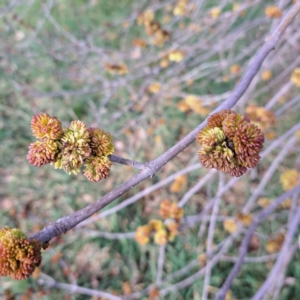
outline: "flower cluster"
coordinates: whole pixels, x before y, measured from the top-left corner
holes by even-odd
[[[265,15],[270,18],[280,18],[282,15],[282,11],[276,6],[267,6],[265,9]]]
[[[39,241],[27,239],[26,235],[18,229],[14,228],[2,228],[0,231],[0,276],[9,276],[14,279],[18,280],[22,280],[30,276],[34,272],[35,268],[41,264],[41,251],[42,245]]]
[[[285,171],[280,175],[280,182],[284,191],[287,191],[293,188],[298,184],[300,180],[300,176],[299,172],[295,169],[289,169]]]
[[[273,112],[268,110],[267,109],[263,107],[259,107],[253,104],[250,104],[246,109],[246,115],[250,120],[253,124],[257,125],[262,131],[266,133],[266,131],[276,124],[276,118]]]
[[[163,46],[165,42],[167,42],[170,38],[170,33],[162,28],[160,23],[155,21],[154,20],[154,15],[153,11],[149,10],[147,10],[139,15],[137,19],[137,21],[138,25],[142,25],[145,27],[145,31],[147,35],[151,36],[153,40],[153,44],[154,44],[158,46]]]
[[[179,110],[185,113],[191,110],[195,113],[198,114],[203,115],[205,116],[209,114],[210,110],[209,108],[203,105],[202,100],[197,97],[193,95],[188,95],[188,96],[178,103],[177,106]]]
[[[104,66],[107,71],[112,74],[124,75],[128,73],[128,69],[126,64],[125,63],[115,64],[109,63],[105,63],[105,65]]]
[[[159,215],[164,219],[173,219],[177,222],[179,222],[183,216],[184,212],[185,211],[181,208],[175,203],[171,203],[171,202],[167,200],[163,200],[161,203],[159,211]]]
[[[98,128],[87,128],[85,124],[81,121],[72,121],[68,128],[62,128],[61,122],[56,118],[44,113],[42,113],[33,117],[31,121],[31,128],[34,136],[39,140],[33,143],[29,147],[27,158],[30,163],[36,166],[41,166],[45,164],[52,164],[55,168],[62,169],[69,174],[73,173],[76,174],[80,171],[81,166],[85,165],[84,174],[89,181],[96,182],[104,178],[108,177],[111,167],[111,163],[108,157],[114,152],[114,148],[111,135]]]
[[[58,153],[60,145],[59,145],[58,141],[62,135],[63,131],[61,123],[58,119],[47,114],[40,114],[33,117],[31,121],[31,127],[33,135],[40,140],[37,141],[29,146],[29,151],[27,156],[28,162],[36,166],[39,166],[53,162],[56,160],[56,154]]]
[[[300,68],[295,68],[293,72],[290,79],[291,82],[298,87],[300,87]]]
[[[264,136],[260,129],[255,125],[249,122],[249,120],[241,115],[229,110],[224,110],[210,116],[208,119],[207,125],[203,130],[199,132],[196,139],[201,146],[199,153],[199,159],[201,164],[208,168],[215,168],[230,175],[238,177],[244,174],[247,170],[247,168],[254,168],[258,163],[260,159],[259,152],[263,149]]]
[[[163,200],[160,207],[159,213],[163,219],[167,220],[164,223],[160,220],[153,219],[149,221],[147,225],[142,226],[138,227],[136,231],[135,240],[141,245],[146,245],[150,240],[151,234],[154,233],[154,242],[159,245],[166,245],[168,241],[173,241],[178,233],[179,223],[183,216],[184,210],[178,207],[177,204],[171,202],[167,200]]]

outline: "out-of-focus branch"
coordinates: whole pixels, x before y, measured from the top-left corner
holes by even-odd
[[[300,191],[300,185],[297,185],[296,187],[289,191],[283,194],[272,202],[272,204],[258,214],[252,224],[249,228],[241,244],[239,257],[230,273],[222,287],[216,296],[216,300],[221,300],[225,299],[225,296],[231,285],[234,279],[237,275],[239,271],[242,266],[244,259],[248,251],[248,247],[252,236],[257,226],[266,218],[286,199],[299,191]]]
[[[252,299],[253,300],[260,300],[272,286],[278,277],[278,276],[283,270],[283,275],[287,266],[295,251],[291,246],[293,238],[298,228],[300,221],[300,207],[298,207],[296,211],[295,215],[290,225],[287,233],[279,255],[277,260],[266,280],[260,288]]]
[[[243,213],[246,213],[250,211],[253,206],[253,205],[268,183],[278,168],[278,167],[282,161],[288,154],[292,148],[293,146],[297,141],[297,137],[293,136],[286,142],[285,147],[284,147],[273,161],[271,165],[268,169],[266,173],[264,175],[259,184],[256,188],[249,199],[246,203],[243,209]]]
[[[102,291],[90,289],[76,285],[57,282],[51,277],[45,274],[41,274],[39,280],[38,278],[38,282],[40,285],[44,285],[50,288],[54,288],[63,289],[68,291],[71,293],[77,293],[85,295],[100,297],[110,300],[119,300],[123,299],[119,297]]]
[[[59,235],[66,232],[104,207],[135,186],[146,179],[155,175],[161,168],[192,143],[195,141],[196,134],[205,127],[207,121],[204,121],[180,141],[160,156],[149,163],[148,167],[119,186],[92,204],[68,216],[61,218],[47,226],[39,232],[31,237],[37,239],[41,242],[46,242]],[[244,93],[257,73],[265,58],[276,46],[281,36],[287,27],[299,12],[300,10],[300,2],[297,2],[289,11],[283,20],[279,25],[267,39],[265,43],[255,56],[251,64],[243,77],[231,94],[222,104],[212,112],[215,113],[225,109],[229,109],[234,106]]]
[[[209,225],[208,233],[207,238],[207,242],[206,257],[209,258],[211,257],[213,253],[212,248],[213,250],[213,242],[215,230],[216,221],[221,201],[221,197],[218,197],[215,202],[213,208]],[[210,281],[212,266],[211,261],[207,262],[207,263],[205,267],[205,275],[203,289],[202,296],[202,300],[206,300],[208,297],[208,289]],[[223,188],[224,184],[224,174],[220,173],[219,184],[218,191],[219,191]]]
[[[212,170],[206,174],[197,184],[186,193],[178,203],[179,208],[180,207],[183,207],[195,193],[199,192],[200,189],[205,186],[206,183],[216,175],[217,171],[216,170]]]
[[[134,203],[143,197],[149,194],[171,182],[177,178],[179,176],[187,174],[191,172],[200,168],[202,167],[199,163],[195,163],[195,164],[187,166],[187,167],[169,176],[157,183],[139,192],[133,196],[123,201],[117,205],[98,214],[93,216],[77,225],[76,228],[80,228],[96,221],[102,218],[104,218],[114,213],[116,213],[126,207]],[[300,124],[299,127],[300,129]]]
[[[163,269],[165,258],[165,251],[166,247],[165,245],[161,245],[159,251],[158,264],[157,268],[156,285],[159,286],[160,286],[162,281]]]

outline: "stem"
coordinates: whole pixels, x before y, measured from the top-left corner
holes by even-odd
[[[113,155],[109,155],[108,158],[109,158],[111,162],[113,162],[125,165],[130,166],[137,169],[142,170],[146,168],[147,167],[147,163],[144,164],[144,163],[137,162],[129,159],[127,159]]]

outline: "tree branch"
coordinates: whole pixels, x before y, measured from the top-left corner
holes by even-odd
[[[92,204],[74,213],[59,219],[32,236],[30,238],[35,238],[42,242],[48,242],[53,238],[66,232],[104,207],[135,186],[146,179],[153,176],[167,163],[192,143],[195,139],[197,133],[205,127],[207,123],[206,120],[198,126],[180,141],[160,156],[152,161],[148,163],[148,167],[119,186]],[[284,19],[269,37],[265,43],[255,56],[251,64],[245,74],[231,94],[223,103],[212,112],[212,114],[220,111],[224,109],[229,109],[234,106],[244,93],[257,73],[267,55],[275,48],[281,36],[287,27],[293,20],[300,10],[300,2],[297,2],[286,15]]]
[[[50,288],[55,288],[67,290],[70,293],[77,293],[85,295],[100,297],[110,300],[122,300],[122,298],[102,291],[90,289],[76,285],[72,284],[61,283],[56,281],[51,277],[45,274],[41,274],[39,280],[38,278],[38,282],[40,285],[44,285]]]
[[[137,169],[142,170],[146,168],[147,167],[147,163],[142,163],[138,162],[128,159],[127,159],[113,155],[109,155],[108,158],[109,158],[111,162],[113,162],[125,165],[130,166]]]

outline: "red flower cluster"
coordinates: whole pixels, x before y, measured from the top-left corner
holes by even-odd
[[[58,119],[47,114],[42,113],[33,117],[31,121],[31,128],[34,136],[39,140],[29,146],[29,150],[27,158],[30,163],[36,166],[41,166],[49,163],[55,166],[55,168],[61,168],[70,175],[72,173],[77,174],[80,170],[81,165],[85,166],[84,174],[89,181],[96,182],[108,176],[111,168],[111,163],[108,157],[114,152],[114,148],[111,135],[98,128],[87,128],[85,124],[81,121],[72,121],[68,128],[62,128],[61,122]]]
[[[209,117],[207,125],[203,130],[198,133],[197,140],[201,146],[201,150],[199,152],[199,159],[201,164],[208,168],[215,168],[230,175],[238,177],[244,174],[247,170],[247,168],[254,168],[258,163],[260,159],[259,152],[263,149],[264,136],[259,128],[241,115],[229,110],[224,110]]]
[[[35,268],[39,266],[42,260],[41,255],[41,251],[42,245],[39,241],[35,240],[29,240],[23,232],[18,229],[14,228],[2,228],[0,231],[0,276],[9,276],[14,279],[22,280],[30,276],[34,272]]]

